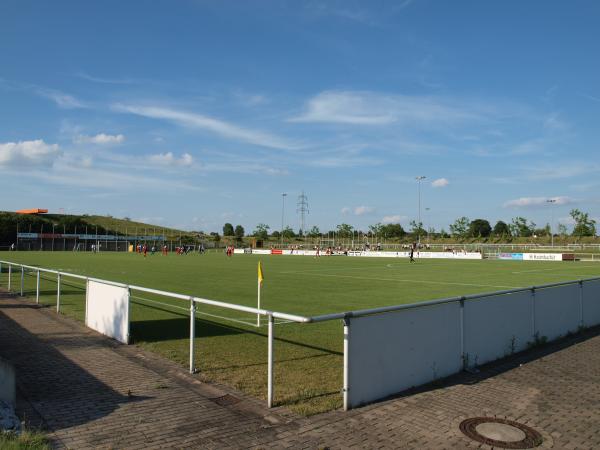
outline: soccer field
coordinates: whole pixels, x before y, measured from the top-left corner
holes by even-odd
[[[442,260],[426,259],[410,264],[407,259],[376,258],[236,255],[230,258],[220,253],[163,256],[159,254],[145,258],[137,254],[116,253],[24,252],[0,252],[0,259],[136,285],[248,306],[256,306],[258,261],[262,261],[265,278],[260,306],[270,310],[307,316],[408,303],[453,296],[494,291],[589,277],[600,276],[600,264],[581,262],[551,262]],[[343,336],[340,321],[313,324],[279,323],[275,331],[275,404],[289,407],[302,414],[312,414],[341,406]],[[266,398],[266,327],[255,328],[256,316],[199,305],[196,333],[196,365],[203,380],[225,383],[259,398]],[[133,294],[131,311],[132,317],[131,331],[133,342],[186,365],[188,357],[189,305],[185,302],[152,295]],[[84,281],[63,278],[61,294],[61,312],[83,321],[85,306]],[[40,303],[54,306],[56,299],[56,281],[47,274],[42,278]],[[26,276],[25,282],[26,295],[35,296],[35,276]],[[7,284],[7,267],[3,267],[0,284],[4,289]],[[13,291],[19,286],[19,275],[14,273]]]

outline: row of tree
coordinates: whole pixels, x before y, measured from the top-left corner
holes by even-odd
[[[423,224],[415,221],[410,222],[410,230],[406,232],[400,223],[385,224],[379,223],[369,226],[367,232],[357,230],[351,225],[344,223],[337,225],[336,229],[323,233],[316,225],[306,232],[300,230],[297,234],[289,226],[280,231],[269,233],[270,229],[269,224],[259,223],[251,235],[257,238],[265,240],[270,236],[276,238],[283,237],[287,239],[305,236],[312,238],[326,236],[333,233],[342,238],[350,238],[358,233],[368,234],[388,238],[402,238],[409,234],[413,236],[433,235],[441,237],[471,238],[504,237],[516,237],[549,236],[553,234],[567,236],[567,226],[559,223],[557,230],[552,230],[551,225],[547,224],[543,227],[538,227],[535,223],[520,216],[513,218],[511,222],[498,221],[493,227],[488,220],[482,219],[471,220],[464,216],[457,219],[449,227],[449,233],[442,229],[438,231],[432,228],[424,229]],[[596,221],[590,218],[589,214],[573,208],[569,213],[575,224],[571,236],[580,237],[596,235]],[[230,223],[226,223],[223,227],[223,235],[241,239],[246,234],[244,229],[240,224],[235,227]]]

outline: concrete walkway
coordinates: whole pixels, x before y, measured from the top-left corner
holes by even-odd
[[[133,346],[122,346],[87,329],[79,323],[58,315],[51,309],[37,307],[29,301],[0,292],[0,355],[14,364],[18,373],[19,411],[31,425],[45,427],[56,448],[306,448],[310,449],[365,448],[492,448],[463,436],[458,426],[463,419],[478,416],[497,416],[518,421],[537,430],[544,438],[541,448],[574,449],[600,448],[600,329],[589,330],[583,334],[486,367],[476,375],[463,374],[446,380],[441,384],[349,412],[336,411],[309,418],[297,417],[283,408],[267,410],[261,402],[229,389],[201,383],[179,366]]]

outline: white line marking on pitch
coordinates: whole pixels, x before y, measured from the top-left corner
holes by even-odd
[[[307,275],[319,276],[328,277],[338,277],[345,278],[362,279],[372,281],[382,281],[403,282],[414,283],[431,284],[454,285],[463,286],[486,287],[499,288],[516,289],[523,286],[490,285],[484,284],[463,283],[453,282],[447,282],[424,280],[397,279],[393,278],[376,278],[345,275],[324,274],[320,273],[304,273]],[[301,274],[303,272],[297,272]]]
[[[565,270],[564,266],[559,268],[555,268],[539,269],[520,271],[513,271],[512,274],[532,273],[548,271]],[[579,266],[572,268],[578,270],[584,268],[597,268],[597,266]]]

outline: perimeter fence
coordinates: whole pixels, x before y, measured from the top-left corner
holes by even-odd
[[[600,323],[600,277],[414,303],[308,317],[256,308],[111,281],[6,261],[0,261],[0,274],[7,274],[7,288],[22,295],[33,293],[38,304],[44,288],[56,293],[56,312],[64,312],[63,294],[72,295],[67,287],[86,294],[86,304],[77,306],[70,312],[86,309],[91,285],[98,284],[124,289],[128,302],[132,299],[151,300],[167,308],[174,307],[189,314],[189,372],[195,374],[196,317],[203,312],[197,309],[210,307],[214,310],[234,311],[267,320],[267,405],[272,408],[274,399],[274,344],[276,323],[312,324],[340,320],[343,326],[343,385],[341,389],[345,410],[389,396],[527,349],[534,346]],[[25,277],[33,277],[36,287],[31,291],[25,291]]]

